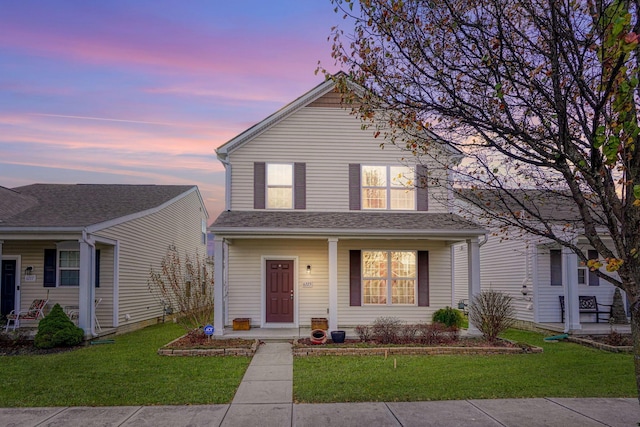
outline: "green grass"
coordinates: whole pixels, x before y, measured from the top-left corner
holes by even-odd
[[[203,404],[226,403],[231,401],[250,361],[248,357],[170,357],[157,355],[158,348],[184,333],[183,329],[173,324],[153,326],[131,333],[115,337],[115,343],[90,346],[64,353],[35,356],[0,356],[0,407],[31,406],[82,406]]]
[[[543,335],[522,331],[509,331],[503,337],[543,347],[543,354],[498,355],[490,356],[390,356],[385,360],[383,356],[332,356],[300,357],[294,359],[294,398],[296,402],[405,401],[497,398],[562,397],[635,397],[637,392],[634,377],[633,356],[629,354],[610,353],[567,342],[547,343],[543,341]],[[394,370],[394,358],[398,363]]]

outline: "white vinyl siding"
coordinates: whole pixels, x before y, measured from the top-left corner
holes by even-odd
[[[169,247],[175,247],[183,258],[186,251],[193,257],[197,251],[200,257],[206,256],[206,246],[202,241],[201,223],[205,216],[201,208],[200,199],[195,191],[158,212],[114,226],[96,233],[96,235],[119,241],[119,325],[124,329],[126,325],[161,317],[163,309],[157,298],[150,294],[147,283],[151,266],[159,270],[161,260],[166,254]],[[124,318],[127,314],[131,317],[128,321]]]
[[[338,327],[347,327],[371,323],[377,318],[383,316],[395,316],[409,322],[430,322],[432,313],[436,310],[450,304],[451,294],[450,254],[448,245],[444,242],[355,240],[338,241]],[[233,244],[229,246],[228,311],[224,324],[229,325],[234,318],[250,318],[253,326],[260,326],[263,300],[261,269],[263,256],[275,259],[279,257],[287,258],[297,257],[296,303],[298,307],[298,319],[294,319],[300,327],[310,326],[312,317],[328,317],[327,311],[329,307],[328,280],[328,242],[323,239],[313,240],[291,239],[234,239]],[[383,246],[390,250],[429,251],[429,273],[430,307],[419,307],[415,305],[391,305],[387,306],[373,305],[353,307],[349,306],[349,249],[376,250]],[[307,274],[306,265],[311,265],[311,273]],[[305,287],[305,282],[312,285]]]
[[[338,108],[304,107],[230,154],[229,159],[232,165],[231,210],[253,210],[253,182],[254,162],[258,159],[267,163],[283,163],[306,162],[306,209],[313,211],[349,211],[349,163],[377,165],[400,165],[415,166],[409,156],[398,148],[391,146],[380,149],[381,140],[373,138],[372,131],[362,130],[359,121],[346,111]],[[429,186],[429,212],[448,212],[447,208],[441,202],[447,195],[446,191],[436,186]],[[426,164],[433,178],[446,177],[446,172],[433,161]],[[406,156],[409,160],[402,160]]]

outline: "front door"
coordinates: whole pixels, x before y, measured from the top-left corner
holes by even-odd
[[[5,315],[9,314],[14,309],[16,277],[16,260],[2,260],[1,266],[0,285],[0,314]]]
[[[291,260],[266,260],[266,322],[271,323],[293,323],[294,313],[293,314],[294,302],[294,262]]]

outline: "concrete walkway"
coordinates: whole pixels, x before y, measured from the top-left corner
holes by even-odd
[[[0,426],[25,427],[93,427],[124,426],[129,427],[146,426],[150,427],[251,426],[306,426],[364,426],[368,427],[389,426],[474,426],[479,427],[518,426],[637,426],[640,421],[640,408],[637,399],[607,398],[574,399],[559,398],[477,400],[413,402],[334,403],[328,404],[292,404],[293,359],[289,343],[269,342],[260,347],[250,364],[231,404],[219,405],[166,406],[16,408],[0,408]]]

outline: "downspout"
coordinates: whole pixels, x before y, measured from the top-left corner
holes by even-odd
[[[225,168],[225,210],[227,211],[231,210],[231,165],[227,158],[226,154],[224,158],[218,156],[219,159]]]
[[[85,227],[82,232],[82,239],[84,243],[91,247],[90,255],[90,280],[88,284],[89,288],[88,291],[89,299],[88,297],[89,309],[89,320],[91,333],[93,337],[99,336],[95,330],[95,301],[94,303],[95,297],[95,241],[91,238],[88,237],[87,232]]]

